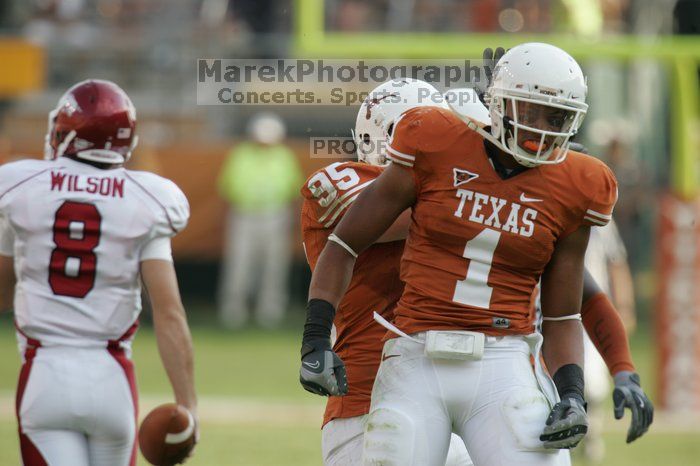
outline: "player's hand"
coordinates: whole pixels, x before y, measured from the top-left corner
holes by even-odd
[[[625,407],[631,410],[632,420],[627,433],[626,443],[630,443],[645,434],[653,421],[654,408],[652,403],[646,395],[641,387],[639,375],[633,372],[627,371],[621,371],[614,376],[615,387],[613,393],[614,411],[615,419],[623,419]]]
[[[484,49],[482,57],[483,59],[483,66],[486,80],[479,83],[475,86],[479,99],[485,104],[484,99],[485,92],[492,82],[493,72],[498,62],[507,51],[502,47],[498,47],[494,50],[490,48]]]
[[[187,455],[179,464],[184,464],[188,462],[192,457],[197,444],[199,443],[200,435],[198,413],[196,404],[188,403],[184,403],[179,405],[186,409],[187,409],[192,416],[192,419],[194,423],[194,444],[189,451]]]
[[[317,340],[306,343],[302,346],[301,356],[300,382],[304,389],[312,393],[324,396],[342,396],[347,394],[348,388],[346,370],[343,362],[336,353],[332,351],[329,341],[321,341]]]
[[[506,51],[503,47],[497,47],[495,51],[490,48],[484,49],[482,57],[483,57],[483,62],[485,69],[488,84],[490,84],[492,80],[494,70],[498,62],[502,57]]]
[[[196,404],[191,403],[187,404],[181,404],[184,408],[188,410],[191,415],[194,422],[194,434],[195,444],[199,443],[200,433],[200,424],[198,416],[198,409]]]
[[[543,432],[539,439],[544,443],[544,447],[550,449],[568,449],[576,447],[586,434],[588,429],[588,422],[585,402],[580,396],[566,396],[558,403],[553,407],[548,418]]]
[[[194,416],[195,422],[195,445],[199,443],[200,441],[200,423],[197,415]]]

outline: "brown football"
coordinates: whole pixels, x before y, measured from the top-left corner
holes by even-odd
[[[154,408],[142,421],[139,431],[139,443],[141,452],[147,461],[156,466],[167,466],[179,464],[188,457],[195,444],[195,430],[194,419],[187,409],[173,403],[167,403]]]

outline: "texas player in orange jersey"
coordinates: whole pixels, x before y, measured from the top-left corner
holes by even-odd
[[[388,241],[403,238],[407,232],[404,216],[374,245],[358,257],[351,284],[339,307],[335,320],[338,337],[334,349],[345,362],[348,372],[349,391],[345,397],[329,397],[323,424],[322,446],[324,465],[361,465],[363,424],[370,405],[370,392],[380,360],[383,328],[371,319],[369,309],[376,310],[387,319],[391,319],[391,312],[403,288],[403,283],[392,277],[391,272],[397,276],[403,241]],[[343,216],[355,196],[381,173],[386,164],[384,149],[377,142],[390,136],[394,121],[406,107],[425,105],[425,100],[418,95],[437,92],[431,85],[408,79],[405,83],[389,82],[372,91],[358,112],[355,135],[360,163],[335,163],[312,174],[303,187],[302,229],[307,258],[313,270],[329,235]],[[586,274],[581,312],[585,329],[603,356],[616,383],[615,400],[615,415],[619,420],[625,407],[631,408],[633,420],[628,437],[628,442],[643,434],[651,423],[653,412],[650,402],[640,387],[631,358],[626,335],[620,316],[590,275]],[[482,121],[489,121],[486,108],[480,103],[471,89],[462,89],[448,93],[456,113]],[[462,440],[453,435],[446,466],[465,466],[472,464]],[[382,99],[375,103],[372,97],[394,92],[402,97],[400,105]]]
[[[329,396],[323,420],[322,445],[323,462],[327,466],[356,466],[361,464],[363,425],[370,406],[370,395],[380,361],[385,329],[372,319],[370,310],[376,311],[390,321],[393,317],[393,310],[403,290],[403,283],[399,278],[399,265],[407,229],[406,216],[400,218],[382,238],[360,255],[354,269],[352,282],[340,304],[335,319],[337,337],[333,349],[344,361],[348,377],[348,393],[344,396]],[[586,272],[581,313],[584,328],[602,356],[612,377],[617,381],[626,381],[630,377],[637,382],[616,386],[614,399],[616,419],[622,418],[624,407],[631,409],[633,418],[628,435],[628,443],[644,434],[653,420],[653,406],[640,387],[631,356],[624,325],[616,309],[590,275]],[[381,174],[384,165],[373,166],[371,161],[365,159],[365,163],[349,162],[332,164],[313,173],[302,187],[304,202],[301,215],[304,247],[309,265],[313,271],[328,237],[347,210],[338,203],[332,205],[324,201],[330,193],[335,192],[334,199],[351,198],[355,188],[365,186]],[[472,463],[461,440],[453,437],[445,466],[467,466]],[[330,223],[321,221],[336,209],[339,213]],[[324,186],[325,189],[311,191],[316,186]]]
[[[336,308],[349,282],[356,256],[374,242],[406,208],[412,208],[412,219],[400,274],[406,286],[395,313],[395,332],[403,336],[388,340],[374,387],[364,439],[364,464],[443,465],[451,430],[461,436],[476,464],[568,464],[568,457],[550,449],[575,447],[587,430],[583,386],[580,311],[584,255],[590,226],[607,223],[616,199],[616,183],[611,172],[598,160],[568,150],[569,139],[577,130],[586,111],[585,80],[576,62],[562,50],[545,44],[524,44],[504,54],[488,90],[492,123],[490,131],[463,122],[449,111],[431,107],[408,110],[395,125],[389,151],[393,164],[359,195],[325,246],[313,275],[302,349],[302,365],[334,367],[334,374],[342,375],[342,363],[326,342]],[[532,315],[535,286],[542,278],[543,356],[554,381],[529,366],[531,354],[538,365],[541,335],[534,332]],[[337,378],[314,380],[322,388],[338,393]]]
[[[642,388],[639,375],[635,371],[630,352],[626,330],[621,316],[596,281],[587,268],[584,275],[583,298],[581,313],[582,321],[590,342],[601,356],[615,385],[613,392],[614,415],[617,420],[623,417],[625,408],[629,408],[632,417],[628,431],[626,441],[630,443],[646,433],[653,421],[654,407]],[[446,101],[450,102],[450,108],[467,121],[475,121],[484,126],[490,125],[490,117],[486,108],[481,102],[473,89],[464,88],[451,90],[445,94]],[[491,48],[484,51],[485,70],[492,69],[505,51],[500,47],[495,53]],[[582,144],[572,143],[571,149],[588,154],[587,149]],[[606,376],[595,372],[594,379]],[[589,243],[586,260],[591,252]],[[600,386],[600,380],[595,380],[594,385]],[[585,373],[585,378],[589,381],[589,375]],[[588,355],[588,347],[584,352]]]

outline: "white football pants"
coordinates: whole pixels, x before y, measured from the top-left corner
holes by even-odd
[[[25,359],[21,370],[17,393],[17,411],[23,466],[132,466],[136,464],[136,411],[137,401],[133,365],[123,349],[109,348],[29,347],[25,352]]]
[[[424,345],[403,337],[391,339],[384,346],[383,357],[372,392],[372,403],[365,427],[363,460],[365,465],[428,466],[441,466],[445,464],[452,431],[462,438],[474,464],[478,466],[561,466],[571,464],[567,450],[544,450],[539,438],[550,410],[550,404],[541,389],[530,362],[530,348],[524,337],[486,337],[483,359],[476,361],[430,359],[424,355]],[[415,334],[415,338],[423,341],[425,334]]]
[[[322,429],[322,452],[324,466],[360,466],[362,462],[364,427],[367,415],[348,418],[340,418],[329,421]],[[452,433],[448,456],[444,466],[473,466],[462,439]]]

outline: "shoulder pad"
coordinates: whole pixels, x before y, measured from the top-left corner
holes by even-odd
[[[374,166],[365,163],[351,162],[332,164],[314,172],[306,181],[301,190],[303,196],[308,207],[307,211],[310,218],[324,228],[328,228],[336,224],[350,205],[364,188],[373,182],[383,172],[383,167]]]
[[[572,177],[579,191],[584,194],[586,204],[583,209],[583,225],[592,226],[605,226],[612,218],[612,214],[618,195],[617,181],[613,173],[607,165],[594,157],[580,153],[573,153],[568,155],[567,160],[571,159],[573,172]]]
[[[1,198],[24,183],[34,177],[55,166],[51,161],[31,159],[21,160],[5,164],[0,167],[0,198]]]
[[[137,185],[145,195],[157,219],[156,227],[160,234],[172,236],[180,232],[186,227],[190,213],[189,204],[185,195],[175,183],[168,179],[149,172],[137,171],[125,171],[127,177]]]
[[[466,126],[461,119],[449,110],[437,107],[418,107],[409,110],[402,114],[395,123],[393,132],[387,149],[388,157],[392,162],[409,167],[413,167],[417,155],[440,151],[448,147]]]

